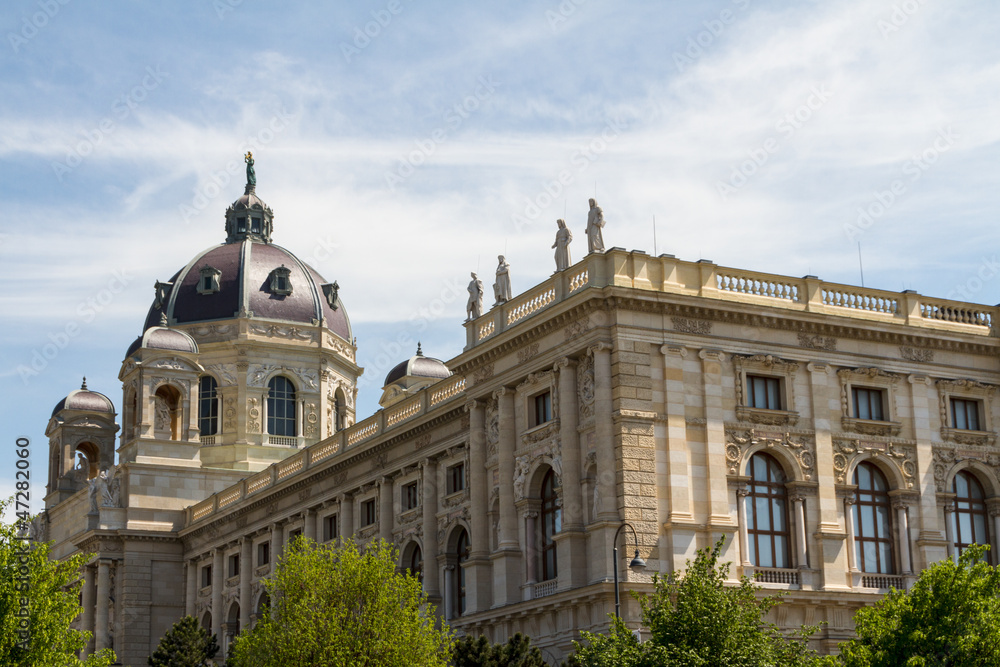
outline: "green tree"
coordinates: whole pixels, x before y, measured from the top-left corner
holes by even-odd
[[[206,667],[219,651],[215,635],[211,635],[191,616],[185,616],[175,624],[162,638],[156,650],[148,660],[149,667]]]
[[[577,644],[577,652],[572,663],[588,667],[601,667],[613,665],[643,667],[657,665],[693,667],[711,666],[748,667],[766,666],[785,667],[818,664],[820,659],[807,646],[807,639],[817,628],[803,628],[789,636],[763,618],[780,601],[777,596],[759,597],[760,586],[744,576],[736,586],[727,585],[729,563],[718,564],[724,540],[720,539],[713,548],[700,550],[693,563],[688,561],[686,571],[680,575],[671,573],[663,579],[654,574],[654,591],[649,596],[635,595],[641,604],[643,624],[649,628],[649,639],[640,644],[620,621],[614,621],[609,636],[583,633],[588,645]]]
[[[450,629],[443,623],[439,626],[432,606],[422,592],[419,580],[396,570],[397,551],[380,539],[362,550],[351,540],[345,540],[340,546],[321,544],[300,537],[291,543],[279,561],[274,576],[265,583],[271,599],[277,601],[273,615],[268,609],[254,628],[238,635],[232,648],[232,664],[236,667],[348,667],[364,665],[392,666],[446,666],[453,643]]]
[[[985,560],[988,547],[976,545],[963,550],[957,565],[950,559],[939,562],[924,570],[909,592],[893,590],[874,606],[863,608],[855,614],[857,638],[841,644],[839,657],[830,663],[854,667],[879,667],[888,666],[929,667],[933,666],[966,667],[1000,666],[1000,569],[989,565]]]
[[[529,637],[517,632],[504,644],[492,644],[483,635],[475,639],[467,636],[455,642],[452,663],[453,667],[545,667],[546,664],[539,649],[531,646]]]
[[[113,651],[106,649],[81,661],[75,654],[85,647],[91,635],[71,628],[70,624],[82,611],[78,599],[82,587],[81,570],[88,557],[83,553],[64,560],[55,560],[50,557],[51,544],[27,541],[28,514],[18,512],[19,520],[16,524],[0,524],[0,664],[15,667],[104,667],[116,661]],[[0,515],[4,514],[14,500],[0,500]]]

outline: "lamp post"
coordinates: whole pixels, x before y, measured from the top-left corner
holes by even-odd
[[[615,614],[617,618],[621,619],[620,612],[619,577],[618,572],[618,551],[617,540],[623,528],[627,527],[632,531],[636,546],[634,557],[630,562],[629,567],[634,571],[638,571],[645,568],[645,562],[639,555],[637,535],[633,527],[627,523],[623,523],[617,530],[614,537],[613,546],[614,578],[615,606]]]

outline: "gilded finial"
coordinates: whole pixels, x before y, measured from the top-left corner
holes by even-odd
[[[83,376],[81,387],[81,390],[88,390],[88,389],[85,376]]]

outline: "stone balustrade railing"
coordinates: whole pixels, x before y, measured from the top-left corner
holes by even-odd
[[[702,297],[799,311],[987,336],[994,334],[993,325],[997,307],[926,297],[913,291],[895,292],[825,282],[814,276],[798,278],[718,266],[707,260],[689,262],[667,255],[653,257],[641,252],[614,248],[603,254],[593,254],[515,298],[466,323],[467,337],[466,351],[499,336],[506,330],[573,297],[588,287],[618,286],[663,293]]]
[[[464,395],[465,377],[452,377],[440,381],[422,390],[413,398],[378,412],[373,416],[335,434],[296,453],[186,509],[186,524],[190,525],[212,516],[220,510],[266,490],[293,477],[306,472],[313,466],[332,457],[350,452],[366,441]]]

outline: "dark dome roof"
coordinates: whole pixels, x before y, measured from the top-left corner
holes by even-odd
[[[289,251],[281,247],[252,238],[244,239],[212,247],[202,252],[171,278],[172,287],[166,302],[165,312],[170,324],[186,324],[234,318],[247,311],[257,318],[307,324],[324,319],[326,327],[347,341],[352,342],[351,326],[343,304],[337,299],[337,310],[332,309],[323,293],[324,278]],[[291,294],[274,294],[269,287],[272,272],[281,267],[287,268]],[[199,293],[203,267],[218,271],[218,290],[213,293]],[[160,325],[162,311],[153,303],[146,318],[145,329]],[[239,198],[234,206],[252,204],[256,196],[252,194]]]
[[[163,326],[156,326],[149,328],[131,344],[126,353],[126,358],[130,356],[140,348],[153,349],[191,353],[198,353],[198,346],[194,339],[186,333]]]
[[[52,416],[65,409],[115,414],[115,410],[113,404],[109,398],[100,393],[88,390],[85,377],[80,389],[72,391],[56,405],[52,412]]]
[[[443,362],[437,359],[424,356],[418,343],[417,353],[408,360],[396,365],[387,375],[383,386],[387,386],[407,376],[421,378],[442,379],[452,376],[451,372]]]

